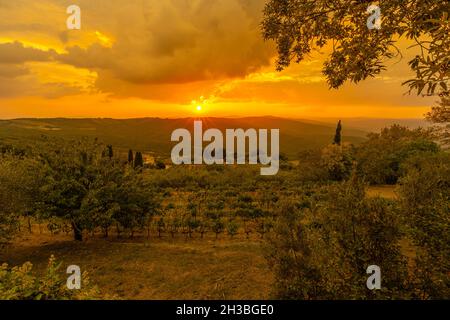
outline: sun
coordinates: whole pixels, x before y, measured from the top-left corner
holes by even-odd
[[[204,96],[200,96],[200,98],[191,101],[191,105],[193,112],[198,113],[207,113],[208,110],[209,112],[209,107],[210,101],[205,98]]]

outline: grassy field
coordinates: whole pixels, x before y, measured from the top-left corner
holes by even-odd
[[[396,190],[396,186],[390,185],[382,185],[378,186],[372,186],[368,187],[367,192],[367,196],[370,197],[377,197],[377,196],[388,199],[396,199],[397,197]]]
[[[212,239],[205,240],[195,239],[187,241],[181,238],[173,240],[169,238],[159,239],[152,239],[148,242],[142,241],[93,239],[78,244],[70,238],[61,235],[33,234],[24,236],[0,254],[0,260],[11,265],[18,265],[30,260],[34,265],[35,271],[39,274],[45,269],[48,259],[52,254],[63,261],[63,269],[72,264],[79,265],[82,271],[88,271],[91,282],[99,287],[102,292],[115,295],[124,299],[270,299],[270,290],[273,277],[264,258],[261,243],[256,241],[250,241],[223,239],[216,241]]]

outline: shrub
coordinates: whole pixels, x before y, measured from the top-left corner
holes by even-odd
[[[82,285],[80,290],[69,290],[66,284],[66,280],[60,276],[61,263],[56,261],[55,257],[51,256],[49,260],[47,270],[41,279],[32,274],[32,264],[27,262],[20,266],[9,268],[7,264],[3,264],[0,268],[0,300],[67,300],[71,299],[76,300],[97,299],[101,298],[98,289],[90,285],[87,273],[83,273],[82,278]]]

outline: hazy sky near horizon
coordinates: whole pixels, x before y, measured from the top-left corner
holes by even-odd
[[[419,118],[428,110],[433,100],[404,94],[408,90],[400,85],[412,75],[406,63],[414,54],[413,49],[403,51],[404,59],[388,61],[389,71],[357,85],[348,84],[339,90],[329,90],[321,71],[325,55],[317,54],[302,63],[293,65],[281,73],[275,71],[276,52],[272,43],[263,41],[259,27],[265,0],[42,0],[0,0],[0,118],[33,117],[106,117],[119,118],[142,117],[183,117],[201,114],[207,116],[243,116],[266,115],[289,117],[338,117]],[[66,7],[75,3],[81,7],[81,30],[67,30],[66,23],[67,18]]]

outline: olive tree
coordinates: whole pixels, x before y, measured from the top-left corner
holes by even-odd
[[[449,68],[450,62],[450,28],[448,12],[448,1],[422,0],[381,0],[377,2],[382,14],[382,25],[379,30],[366,27],[369,16],[367,10],[372,1],[338,0],[269,0],[265,6],[262,27],[263,35],[266,40],[275,40],[278,51],[277,69],[281,70],[289,66],[292,61],[299,62],[303,60],[314,51],[329,47],[331,52],[324,64],[323,71],[331,88],[340,88],[347,80],[356,83],[369,77],[374,77],[386,69],[386,61],[401,54],[397,44],[400,38],[405,38],[418,48],[419,54],[408,63],[416,77],[405,82],[411,90],[419,94],[448,96],[449,92],[448,82],[450,78]]]

